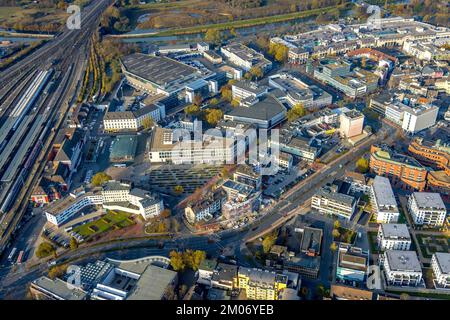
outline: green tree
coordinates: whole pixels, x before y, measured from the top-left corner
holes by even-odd
[[[184,270],[186,266],[183,258],[183,254],[176,251],[171,251],[169,255],[170,259],[170,264],[175,271],[182,271]]]
[[[330,250],[333,252],[335,252],[337,249],[338,248],[336,243],[335,242],[331,242],[333,243],[330,245]]]
[[[154,122],[152,118],[151,117],[147,117],[143,119],[142,124],[145,130],[151,129],[154,125]]]
[[[100,173],[95,174],[92,179],[92,185],[96,186],[100,186],[109,181],[113,178],[107,174],[103,172],[98,172]]]
[[[223,100],[232,102],[232,91],[230,87],[228,86],[223,86],[220,91],[221,92],[221,96]]]
[[[294,121],[299,118],[302,117],[306,114],[306,111],[303,105],[301,104],[297,104],[288,111],[286,117],[287,115],[288,122],[290,122]]]
[[[205,109],[206,115],[206,121],[211,125],[216,125],[223,117],[223,111],[218,109]]]
[[[183,254],[183,259],[185,266],[195,271],[197,271],[199,267],[202,262],[206,257],[206,253],[203,251],[197,250],[193,250],[187,249]]]
[[[209,103],[210,103],[211,106],[216,106],[219,102],[220,101],[216,98],[212,98]]]
[[[338,239],[340,237],[340,233],[338,229],[333,229],[332,234],[334,239]]]
[[[249,71],[249,72],[252,76],[253,77],[257,79],[258,79],[262,78],[264,74],[261,68],[259,67],[252,67]]]
[[[198,115],[200,111],[200,107],[197,105],[193,104],[188,106],[184,108],[184,110],[186,114],[191,115]]]
[[[265,254],[269,253],[272,247],[275,243],[277,238],[277,233],[275,232],[273,232],[265,237],[264,236],[263,242],[262,240],[263,251]]]
[[[217,44],[221,42],[222,36],[221,32],[217,29],[208,29],[205,34],[205,41],[213,42],[213,43]]]
[[[230,104],[232,105],[230,106],[237,107],[241,104],[240,103],[238,99],[233,99]]]
[[[78,248],[78,244],[77,240],[73,237],[71,237],[70,242],[70,249],[73,250],[77,249]]]
[[[55,248],[51,243],[47,242],[42,242],[39,246],[36,252],[36,256],[39,258],[44,258],[55,254],[56,253],[56,249]]]
[[[368,172],[369,168],[369,162],[368,160],[364,158],[361,158],[357,160],[356,164],[356,168],[360,173],[364,173]]]
[[[341,225],[339,221],[340,220],[336,220],[335,222],[334,220],[334,227],[335,229],[339,229]]]
[[[48,277],[53,280],[62,276],[67,272],[68,265],[66,264],[62,264],[64,265],[53,266],[49,269],[48,273]]]
[[[177,195],[179,195],[183,193],[184,191],[184,190],[183,186],[179,185],[178,185],[174,187],[173,190]]]

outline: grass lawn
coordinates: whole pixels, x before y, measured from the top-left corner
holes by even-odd
[[[377,239],[377,232],[368,232],[368,238],[370,246],[370,250],[372,254],[377,254],[379,253]]]
[[[96,220],[86,224],[77,227],[72,230],[77,233],[84,237],[86,237],[105,232],[113,228],[119,229],[135,224],[135,222],[130,218],[132,214],[123,212],[115,211],[108,211],[108,213]]]
[[[350,243],[350,244],[354,243],[356,236],[356,232],[342,227],[339,227],[338,230],[340,234],[341,235],[337,238],[334,238],[334,241],[337,241],[345,243]]]
[[[337,8],[344,8],[345,6],[335,6],[331,7],[326,7],[318,9],[309,10],[298,12],[262,17],[249,19],[226,22],[213,24],[209,24],[190,27],[170,29],[153,34],[145,35],[139,34],[125,36],[127,37],[144,37],[167,36],[200,33],[206,32],[209,29],[226,30],[233,28],[241,28],[273,23],[282,22],[316,15],[328,12]],[[131,15],[136,16],[136,11]]]
[[[438,252],[449,252],[450,246],[450,240],[447,236],[443,235],[442,236],[432,235],[429,236],[427,235],[416,234],[416,237],[419,243],[418,244],[420,247],[422,254],[425,258],[431,258],[433,253]],[[424,238],[428,239],[426,242]]]

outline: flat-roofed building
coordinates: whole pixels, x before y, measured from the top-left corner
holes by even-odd
[[[120,111],[106,112],[106,113],[103,119],[104,129],[107,132],[138,131],[144,128],[147,124],[152,122],[155,123],[160,121],[165,118],[165,105],[157,103],[152,105],[144,106],[139,109],[135,111]]]
[[[264,73],[272,68],[272,62],[264,57],[264,55],[246,46],[241,43],[234,43],[221,47],[221,53],[232,63],[248,72],[252,67],[262,68],[261,69]]]
[[[211,136],[211,139],[205,134],[203,141],[196,141],[192,139],[187,131],[185,136],[189,135],[188,139],[180,141],[178,139],[173,130],[157,127],[152,132],[149,143],[149,156],[150,162],[155,163],[191,164],[206,163],[232,163],[235,157],[236,145],[234,137]]]
[[[363,69],[355,68],[351,71],[351,65],[350,61],[328,58],[320,61],[319,66],[314,71],[314,78],[324,82],[341,91],[348,96],[352,98],[356,98],[372,92],[377,89],[378,85],[379,77],[375,74]]]
[[[209,286],[211,286],[211,282],[212,276],[217,265],[217,261],[209,259],[204,259],[199,266],[198,271],[198,276],[197,283],[203,284]]]
[[[120,135],[113,140],[111,144],[110,161],[113,162],[133,162],[136,154],[137,144],[137,136],[129,135]]]
[[[392,188],[388,178],[380,176],[376,176],[372,183],[370,197],[372,208],[372,212],[376,215],[376,219],[378,223],[394,223],[398,221],[399,215],[399,211],[396,199]]]
[[[300,245],[300,251],[310,256],[319,256],[321,253],[321,249],[323,233],[323,230],[321,229],[310,227],[304,227],[302,233]]]
[[[437,252],[433,254],[431,261],[431,265],[435,278],[435,286],[443,288],[450,288],[450,253],[446,252]]]
[[[184,211],[184,214],[188,222],[193,225],[199,222],[208,221],[218,214],[221,213],[223,204],[227,201],[227,193],[221,188],[217,189],[217,190],[206,195],[200,200],[196,202],[190,203],[187,205]]]
[[[398,286],[420,286],[423,282],[421,265],[415,251],[391,250],[386,250],[382,256],[382,263],[384,270],[385,279],[389,285]]]
[[[419,192],[414,192],[409,196],[408,201],[408,209],[416,225],[425,225],[437,227],[441,226],[444,224],[447,213],[446,207],[439,193]]]
[[[231,290],[238,287],[237,280],[238,271],[239,267],[235,265],[227,264],[223,263],[219,263],[215,269],[211,278],[211,287],[216,288],[227,290]]]
[[[137,88],[153,94],[163,94],[167,96],[177,95],[183,91],[189,84],[201,79],[206,80],[216,75],[205,68],[199,69],[177,61],[164,56],[152,56],[139,53],[135,53],[130,55],[126,56],[121,59],[122,69],[126,77],[128,83]]]
[[[232,95],[233,99],[235,99],[239,101],[249,98],[258,98],[263,96],[268,93],[268,87],[261,85],[256,84],[258,83],[247,81],[242,80],[234,83],[233,82],[232,89]]]
[[[350,110],[350,111],[342,113],[340,117],[340,126],[339,130],[341,135],[346,138],[350,138],[362,134],[364,125],[364,115],[360,112],[356,110]]]
[[[380,146],[372,145],[371,149],[370,164],[370,171],[378,175],[388,177],[392,184],[407,190],[413,190],[422,191],[425,189],[427,178],[427,169],[414,158],[403,154],[398,153],[385,146]]]
[[[299,157],[310,162],[312,162],[316,159],[319,154],[321,149],[315,146],[312,146],[310,139],[302,137],[297,136],[297,137],[286,138],[286,139],[281,138],[279,142],[278,141],[280,151]],[[272,141],[272,143],[277,143],[277,141]]]
[[[30,284],[30,291],[34,298],[38,300],[75,300],[75,301],[87,299],[88,293],[81,289],[76,287],[70,286],[64,281],[58,278],[56,278],[53,280],[45,276],[44,276],[32,281]]]
[[[251,186],[257,191],[261,190],[262,179],[261,175],[254,171],[252,167],[246,164],[239,164],[235,172],[233,174],[233,180]]]
[[[339,193],[335,185],[331,186],[327,185],[318,190],[312,197],[311,206],[312,208],[318,210],[322,214],[328,214],[337,216],[345,219],[350,220],[354,213],[358,202],[356,198],[347,194]]]
[[[307,108],[318,108],[332,104],[332,97],[329,93],[314,85],[309,85],[305,83],[299,78],[289,73],[279,73],[281,74],[276,74],[269,77],[269,85],[280,90],[284,93],[284,100],[292,107],[299,104]]]
[[[293,157],[291,154],[284,152],[279,152],[279,155],[277,159],[278,163],[278,165],[280,168],[287,169],[288,171],[292,168],[293,162]]]
[[[287,287],[288,280],[288,276],[271,271],[265,270],[240,267],[238,271],[238,278],[237,280],[238,288],[245,290],[247,299],[256,300],[278,300],[281,290]]]
[[[279,124],[285,119],[287,110],[281,102],[271,94],[267,94],[267,95],[251,101],[249,105],[243,105],[241,100],[241,106],[235,107],[224,115],[224,119],[251,124],[255,124],[258,128],[269,129]]]
[[[350,246],[352,245],[340,243],[338,251],[337,264],[336,275],[337,279],[344,281],[362,282],[366,279],[367,270],[369,262],[369,253],[361,248]]]
[[[406,224],[386,223],[382,223],[379,227],[377,236],[377,240],[379,249],[383,251],[388,250],[410,250],[411,244],[411,237]]]

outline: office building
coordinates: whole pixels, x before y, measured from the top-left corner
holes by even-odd
[[[145,123],[155,123],[160,121],[165,118],[165,105],[157,103],[142,107],[135,111],[112,111],[114,112],[107,111],[103,119],[104,130],[110,133],[126,131],[131,131],[135,132],[140,130],[144,128],[147,124]]]
[[[226,58],[230,62],[246,71],[248,71],[254,67],[260,68],[263,72],[270,70],[272,66],[272,62],[265,58],[264,55],[240,43],[234,43],[221,47],[220,51]]]

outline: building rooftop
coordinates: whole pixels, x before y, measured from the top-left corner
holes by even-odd
[[[449,275],[450,275],[450,253],[438,252],[437,252],[433,254],[435,255],[435,256],[440,269],[442,273]]]
[[[418,207],[422,209],[446,210],[446,207],[439,193],[419,192],[414,192],[412,195],[416,202]]]
[[[234,108],[227,114],[231,116],[243,118],[254,119],[258,120],[269,121],[273,118],[281,114],[286,113],[286,109],[281,102],[280,103],[277,99],[270,95],[268,95],[261,100],[252,105],[248,107],[240,106]]]
[[[303,252],[312,252],[315,254],[320,255],[322,237],[323,231],[320,229],[309,227],[305,227],[303,231],[302,240],[301,239],[300,250]]]
[[[388,250],[385,252],[385,256],[388,262],[390,269],[394,271],[407,271],[422,272],[421,265],[418,259],[417,255],[418,254],[414,251],[392,250]]]
[[[353,205],[356,200],[356,198],[352,196],[346,194],[342,194],[337,192],[330,186],[326,185],[318,190],[315,195],[318,196],[326,198],[348,206],[353,206]]]
[[[148,266],[145,270],[140,276],[138,280],[127,298],[129,300],[161,300],[166,292],[168,286],[172,284],[177,276],[177,272],[156,266],[152,265],[148,265]]]
[[[37,286],[41,290],[47,291],[58,297],[63,300],[84,300],[88,294],[79,288],[71,287],[64,281],[56,277],[54,280],[44,276],[32,281],[32,285]]]
[[[236,265],[225,264],[223,263],[219,263],[216,268],[212,276],[212,280],[215,281],[222,281],[233,282],[233,279],[237,276],[238,268]]]
[[[377,203],[379,207],[383,207],[387,208],[392,207],[397,208],[397,204],[392,187],[388,178],[380,176],[376,176],[373,181],[372,186]]]
[[[411,239],[411,237],[406,224],[405,224],[386,223],[388,224],[381,224],[382,233],[384,238],[387,239],[393,238],[394,239]]]
[[[110,158],[113,161],[132,161],[135,157],[137,146],[137,136],[131,135],[118,135],[112,143]]]

